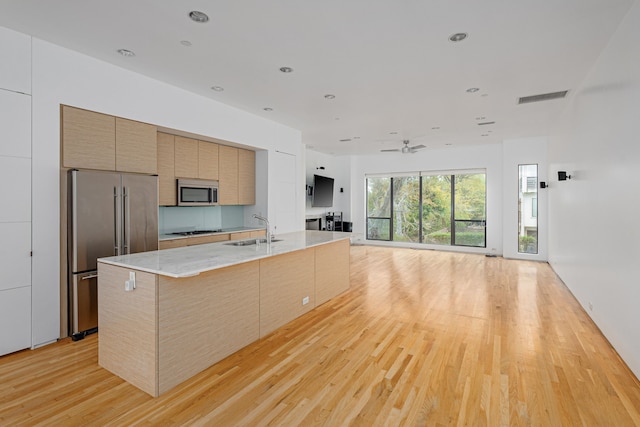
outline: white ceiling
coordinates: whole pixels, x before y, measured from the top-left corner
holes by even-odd
[[[341,154],[372,153],[401,146],[402,139],[411,139],[411,145],[424,144],[430,149],[499,142],[506,138],[547,135],[568,100],[557,100],[517,106],[518,97],[567,90],[571,97],[635,0],[326,0],[322,1],[294,0],[108,0],[0,0],[0,25],[55,43],[303,131],[303,142],[318,152]],[[203,11],[211,18],[208,23],[195,23],[187,17],[191,10]],[[450,34],[466,32],[469,38],[456,44],[448,40]],[[131,50],[137,55],[128,59],[117,53],[118,48]],[[295,70],[287,75],[278,70],[285,65]],[[478,126],[484,121],[496,121],[494,125]],[[224,87],[222,93],[211,90],[212,86]],[[475,93],[465,91],[473,86],[481,89]],[[335,99],[325,99],[325,94],[335,94]]]

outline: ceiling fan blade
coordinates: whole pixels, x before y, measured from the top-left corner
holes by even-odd
[[[398,152],[402,150],[399,149],[383,149],[379,151],[383,152]]]
[[[411,150],[417,150],[421,149],[426,148],[426,146],[422,144],[421,144],[419,145],[418,145],[410,147]]]

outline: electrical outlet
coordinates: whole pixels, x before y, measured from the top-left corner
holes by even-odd
[[[305,305],[309,303],[309,298],[310,297],[306,296],[302,299],[302,304]]]
[[[129,280],[125,281],[125,291],[128,292],[132,291],[136,288],[135,277],[135,272],[130,272],[129,275]]]

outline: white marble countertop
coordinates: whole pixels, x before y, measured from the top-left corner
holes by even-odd
[[[190,277],[208,271],[242,263],[300,250],[340,240],[352,238],[352,233],[323,231],[301,231],[290,233],[280,234],[275,237],[280,241],[272,242],[270,250],[265,242],[259,245],[237,246],[229,245],[230,242],[221,242],[198,245],[103,258],[99,258],[98,262],[175,278]]]
[[[251,231],[257,231],[264,230],[264,227],[236,227],[232,228],[225,228],[218,232],[206,233],[201,234],[185,235],[187,236],[172,234],[159,234],[159,241],[167,240],[186,239],[194,237],[209,236],[209,235],[226,234]]]

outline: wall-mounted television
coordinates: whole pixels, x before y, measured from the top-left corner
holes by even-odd
[[[333,178],[325,177],[318,175],[314,175],[313,190],[312,207],[332,207],[333,203],[333,196],[334,180]]]

